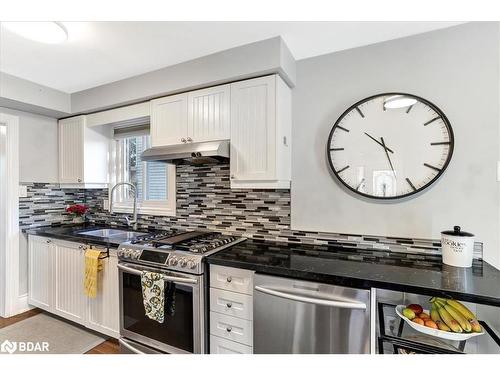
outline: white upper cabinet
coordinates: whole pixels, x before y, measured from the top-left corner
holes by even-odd
[[[291,167],[291,91],[278,75],[273,75],[254,79],[242,81],[231,84],[231,157],[230,161],[231,181],[231,188],[261,188],[265,189],[290,188]]]
[[[85,116],[77,116],[79,117],[70,118],[59,121],[59,183],[79,183],[83,182],[84,168],[83,154],[84,150],[83,144],[84,138]]]
[[[65,184],[86,184],[90,185],[97,184],[106,184],[108,181],[108,164],[109,144],[111,137],[112,128],[108,126],[88,126],[86,116],[79,116],[60,120],[58,125],[59,139],[59,182]]]
[[[150,101],[150,106],[151,119],[150,123],[151,141],[153,147],[181,144],[187,142],[187,122],[188,94],[180,94],[178,95],[170,96],[153,100]]]
[[[188,123],[187,142],[198,142],[230,139],[230,85],[221,85],[191,92],[188,93]]]

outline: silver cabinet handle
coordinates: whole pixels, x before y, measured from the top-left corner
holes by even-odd
[[[79,183],[83,181],[82,180],[81,178],[78,178],[78,181]]]
[[[179,283],[197,284],[199,282],[195,279],[193,279],[178,277],[173,276],[163,275],[163,279],[166,281],[178,282]],[[142,271],[140,270],[124,266],[120,264],[118,264],[118,268],[128,273],[130,273],[136,275],[142,275]]]
[[[136,354],[147,354],[143,352],[134,347],[130,344],[124,340],[120,338],[118,340],[120,345],[124,345],[123,346],[131,351]]]
[[[232,307],[232,303],[229,302],[226,304],[227,308],[231,308]]]
[[[185,138],[181,138],[181,142],[184,143],[186,143],[187,142]]]
[[[193,141],[192,138],[188,137],[187,136],[187,140],[188,142],[192,142]]]
[[[79,244],[78,249],[83,250],[85,247],[85,245],[80,245]]]
[[[226,279],[226,280],[229,284],[232,280],[232,277],[230,276],[229,275]]]
[[[286,292],[267,288],[259,286],[255,286],[255,290],[259,291],[263,293],[278,297],[306,303],[326,306],[333,307],[345,308],[350,309],[357,309],[366,310],[367,307],[365,303],[361,302],[353,302],[334,300],[301,296]]]
[[[229,327],[229,325],[226,329],[226,330],[228,333],[232,331],[232,327]]]
[[[230,174],[230,179],[235,179],[235,175],[233,173],[231,176]]]
[[[49,244],[53,241],[50,240],[46,240],[46,243]]]

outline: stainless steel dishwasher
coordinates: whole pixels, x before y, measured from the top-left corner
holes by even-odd
[[[370,353],[370,290],[357,289],[264,275],[256,274],[254,282],[254,353],[266,354],[309,353]]]

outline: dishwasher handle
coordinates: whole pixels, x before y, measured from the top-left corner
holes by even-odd
[[[333,307],[352,309],[366,310],[367,308],[366,304],[362,302],[353,302],[334,300],[318,298],[302,296],[273,289],[267,288],[260,286],[255,286],[255,290],[259,291],[266,294],[291,300],[306,303],[320,305],[324,306]]]

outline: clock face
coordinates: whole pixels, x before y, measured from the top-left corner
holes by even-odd
[[[448,165],[452,155],[454,144],[453,131],[447,118],[441,110],[426,100],[409,94],[395,93],[388,93],[369,97],[355,104],[343,113],[332,128],[327,145],[327,153],[330,167],[340,182],[353,192],[370,198],[387,199],[400,198],[414,194],[426,188],[438,179]]]

